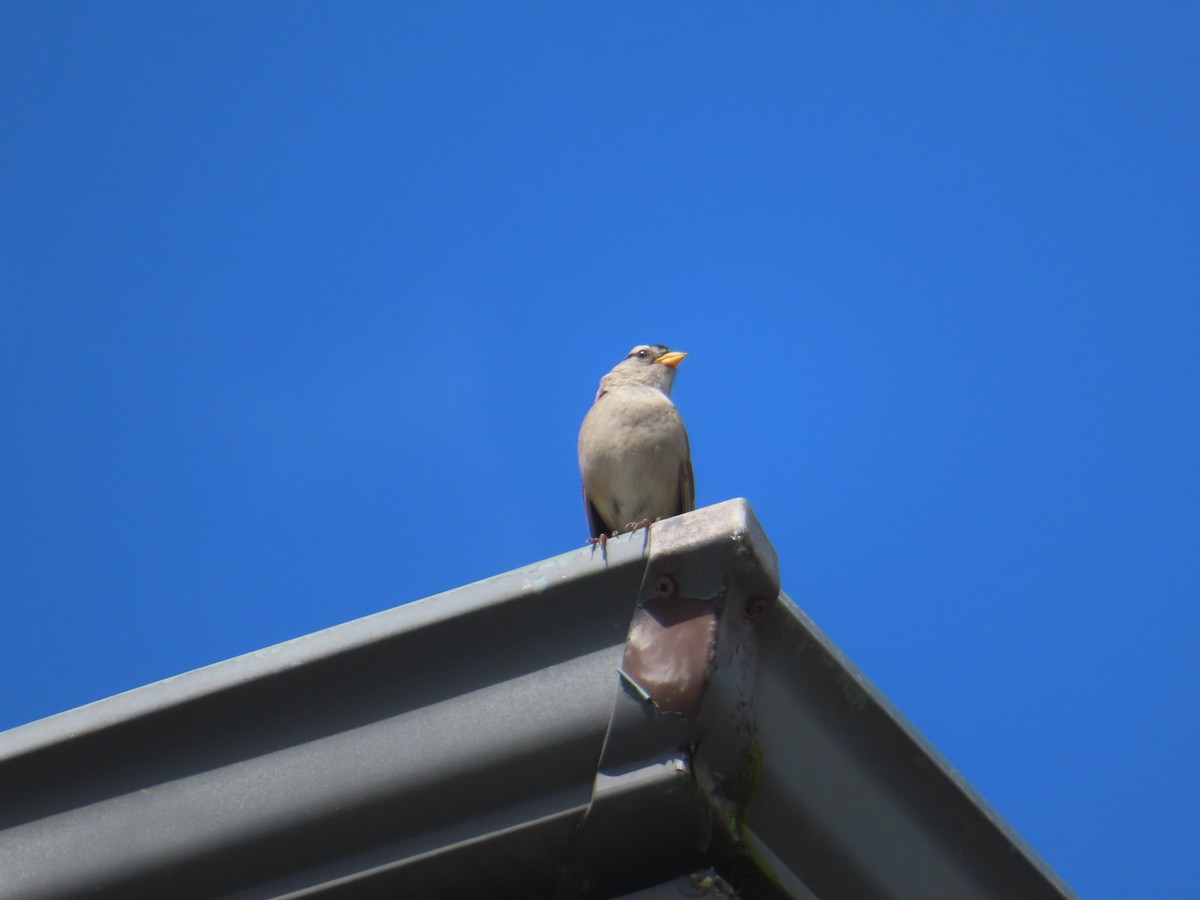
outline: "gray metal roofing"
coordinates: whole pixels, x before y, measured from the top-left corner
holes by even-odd
[[[0,734],[0,896],[7,898],[129,897],[226,898],[724,896],[818,898],[1045,898],[1075,896],[783,593],[774,551],[746,502],[737,499],[659,523],[645,530],[171,679]]]

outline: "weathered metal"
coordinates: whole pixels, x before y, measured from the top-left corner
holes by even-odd
[[[776,555],[745,501],[729,501],[472,585],[200,670],[0,734],[0,896],[7,898],[119,897],[234,898],[701,896],[864,898],[1066,898],[1073,894],[780,590]]]

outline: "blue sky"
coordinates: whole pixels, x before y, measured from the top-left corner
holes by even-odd
[[[1073,887],[1089,898],[1188,897],[1200,882],[1196,827],[1200,612],[1200,13],[1194,4],[933,3],[902,9],[860,5],[666,3],[11,4],[0,32],[0,604],[0,729],[573,549],[586,537],[575,456],[575,435],[601,375],[638,342],[662,342],[689,352],[674,393],[691,433],[699,504],[747,496],[781,554],[785,588]]]

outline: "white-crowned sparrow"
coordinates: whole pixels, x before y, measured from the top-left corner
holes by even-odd
[[[689,442],[681,416],[669,397],[678,365],[687,354],[659,345],[639,345],[603,378],[594,403],[584,419],[579,435],[578,451],[588,523],[593,540],[695,509],[695,494]]]

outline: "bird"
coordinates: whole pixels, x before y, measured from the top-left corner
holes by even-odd
[[[677,368],[687,354],[659,344],[636,345],[627,356],[602,378],[595,401],[583,420],[578,439],[578,455],[591,544],[628,531],[695,509],[695,491],[689,441],[683,421],[670,396]]]

